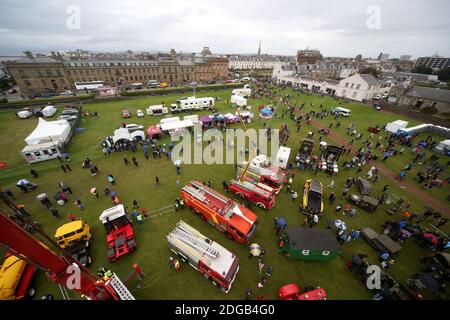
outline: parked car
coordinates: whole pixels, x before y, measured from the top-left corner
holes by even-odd
[[[144,117],[144,112],[140,109],[138,110],[137,111],[137,117],[140,118]]]
[[[41,117],[43,116],[42,111],[43,108],[41,107],[36,107],[38,108],[34,108],[32,111],[32,115],[35,117]]]
[[[126,119],[127,118],[131,118],[131,114],[129,110],[127,109],[123,109],[121,113],[122,118]]]
[[[75,92],[71,91],[72,90],[68,90],[63,92],[59,95],[64,96],[74,96],[76,95]]]
[[[143,125],[133,124],[128,124],[127,123],[126,128],[131,132],[139,130],[143,130],[144,128],[144,126]]]
[[[216,81],[212,80],[211,80],[206,83],[208,84],[216,84]]]
[[[68,109],[67,107],[62,111],[62,115],[74,115],[78,113],[78,109],[70,107]]]
[[[17,117],[22,119],[26,119],[32,116],[32,112],[28,109],[30,108],[26,108],[20,111],[16,112]]]
[[[63,120],[72,121],[77,119],[77,116],[73,115],[64,115],[64,114],[60,116],[56,119],[59,120]]]
[[[54,91],[44,91],[42,94],[42,98],[50,98],[56,95]]]
[[[33,99],[40,98],[41,96],[41,94],[37,93],[32,93],[29,95],[29,99]]]
[[[370,182],[368,180],[358,177],[357,181],[357,185],[359,192],[363,195],[370,195],[372,191],[372,186]]]
[[[241,80],[241,81],[246,82],[251,81],[250,77],[246,76],[248,77],[243,77]]]
[[[198,83],[194,81],[190,83],[190,86],[197,86],[198,84]]]
[[[229,79],[231,80],[226,80],[226,83],[232,83],[235,81],[233,80]]]
[[[353,194],[349,196],[348,197],[348,201],[357,205],[365,210],[370,212],[375,211],[379,204],[378,200],[372,197],[364,195],[360,196]]]
[[[378,111],[380,111],[382,109],[380,105],[378,103],[374,103],[376,104],[373,104],[373,108]]]

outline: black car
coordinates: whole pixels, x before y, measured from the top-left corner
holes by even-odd
[[[207,84],[216,84],[216,81],[212,80],[210,81],[208,81]]]
[[[32,111],[32,115],[35,117],[43,117],[42,110],[44,109],[41,107],[37,107],[39,108],[34,108]]]

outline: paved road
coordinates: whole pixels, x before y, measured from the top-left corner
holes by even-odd
[[[375,162],[377,167],[383,175],[390,179],[394,183],[399,185],[412,194],[421,199],[425,205],[431,207],[434,209],[450,216],[450,207],[436,199],[422,189],[406,181],[400,181],[396,178],[397,174],[392,171],[379,162]],[[341,136],[331,129],[328,137],[330,138],[339,144],[351,149],[353,153],[356,153],[358,149],[352,145],[349,144],[346,139]],[[320,122],[313,118],[312,123],[314,127],[318,128],[323,126]],[[306,116],[303,114],[304,118]]]

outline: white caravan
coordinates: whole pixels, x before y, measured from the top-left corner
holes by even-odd
[[[172,104],[170,108],[172,112],[177,113],[177,112],[200,110],[204,110],[212,108],[214,105],[215,100],[211,97],[207,97],[201,98],[189,97],[191,98],[182,99],[177,102],[177,104]]]
[[[163,115],[168,113],[168,108],[161,104],[162,105],[155,105],[149,106],[146,110],[147,114],[150,115],[155,115],[155,116],[159,115]]]
[[[232,95],[236,95],[240,96],[244,98],[247,98],[251,96],[252,91],[250,85],[246,84],[248,85],[244,85],[244,88],[241,88],[232,90]]]

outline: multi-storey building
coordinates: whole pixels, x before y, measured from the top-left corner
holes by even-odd
[[[75,82],[104,81],[105,85],[128,85],[138,82],[145,84],[150,80],[169,83],[171,85],[185,84],[194,81],[203,82],[214,80],[224,79],[228,77],[228,59],[224,57],[209,56],[196,60],[185,60],[163,59],[157,60],[125,59],[100,59],[96,58],[82,59],[72,59],[55,55],[51,57],[34,57],[30,54],[26,57],[6,62],[6,67],[10,74],[14,78],[24,94],[38,93],[47,90],[53,90],[58,92],[75,88]]]
[[[304,50],[301,50],[297,51],[297,62],[299,65],[304,64],[315,64],[319,63],[322,59],[323,57],[319,50],[313,49],[308,49]]]
[[[421,57],[419,58],[418,58],[414,66],[415,67],[421,66],[430,68],[434,69],[438,69],[440,70],[445,69],[450,67],[450,58],[432,57]]]
[[[294,62],[296,60],[292,57],[286,56],[264,55],[233,55],[229,57],[229,68],[232,69],[242,70],[261,69],[273,69],[280,66]]]

